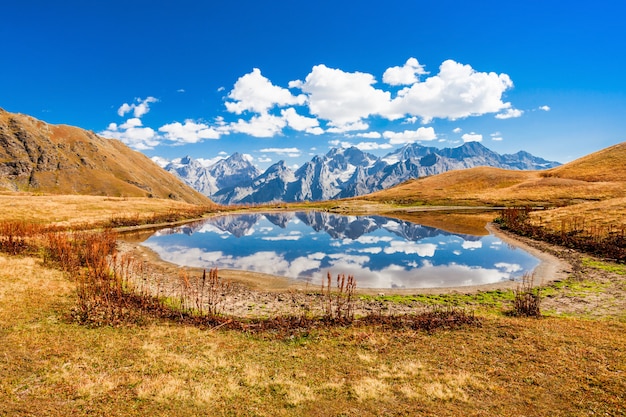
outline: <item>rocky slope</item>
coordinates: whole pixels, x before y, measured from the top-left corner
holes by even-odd
[[[144,155],[129,148],[120,141],[100,137],[94,133],[79,128],[63,125],[52,125],[25,115],[9,113],[0,108],[0,189],[15,191],[26,191],[59,194],[75,194],[167,198],[198,204],[207,204],[211,202],[206,196],[184,184],[175,176],[165,171]]]
[[[175,169],[169,168],[190,185],[223,204],[248,203],[314,201],[360,196],[392,187],[410,179],[434,175],[449,171],[484,166],[515,170],[542,170],[560,165],[559,163],[542,159],[525,152],[501,155],[476,142],[469,142],[459,147],[442,149],[414,144],[406,145],[380,158],[355,148],[333,148],[325,155],[315,156],[296,171],[292,170],[281,161],[273,165],[261,174],[255,174],[251,169],[252,165],[246,161],[248,165],[243,164],[237,154],[219,162],[220,167],[201,167],[190,157],[180,161]]]

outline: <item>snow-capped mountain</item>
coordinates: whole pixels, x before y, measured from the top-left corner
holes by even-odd
[[[234,154],[213,164],[208,165],[201,162],[188,156],[170,161],[157,157],[151,159],[166,170],[181,178],[184,182],[205,195],[211,197],[220,190],[246,182],[258,177],[261,173],[249,160],[239,153]]]
[[[447,171],[482,166],[487,166],[517,170],[540,170],[561,165],[557,162],[544,160],[523,151],[513,154],[500,155],[477,142],[468,142],[459,147],[442,149],[414,144],[406,145],[380,158],[355,148],[334,148],[324,155],[317,155],[294,172],[281,161],[269,167],[265,172],[261,173],[244,157],[238,153],[207,167],[188,157],[168,163],[165,168],[179,176],[188,184],[212,198],[216,202],[224,204],[242,203],[246,204],[279,201],[287,202],[325,200],[362,195],[394,186],[409,179],[442,173]]]

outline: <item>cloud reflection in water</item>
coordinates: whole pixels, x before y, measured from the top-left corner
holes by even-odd
[[[165,260],[176,264],[197,267],[247,270],[320,282],[327,272],[353,274],[360,288],[423,288],[480,285],[515,279],[538,266],[538,260],[525,252],[505,245],[495,236],[475,236],[454,234],[437,229],[408,222],[377,216],[342,216],[317,212],[283,213],[279,216],[262,215],[222,216],[194,224],[159,231],[143,243],[156,252]]]

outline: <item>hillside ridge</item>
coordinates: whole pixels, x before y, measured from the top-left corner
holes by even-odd
[[[123,197],[148,197],[179,200],[196,204],[211,204],[210,199],[188,186],[171,174],[165,171],[143,154],[131,149],[118,140],[102,138],[91,131],[67,125],[52,125],[27,115],[11,113],[0,108],[0,188],[9,191],[24,191],[57,194],[78,194]]]

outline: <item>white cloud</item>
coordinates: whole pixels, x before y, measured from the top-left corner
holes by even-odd
[[[287,89],[272,84],[269,79],[263,76],[258,68],[254,68],[252,72],[244,75],[238,79],[233,88],[228,95],[228,98],[232,100],[225,103],[227,110],[232,113],[241,114],[245,111],[251,111],[260,114],[266,113],[267,111],[275,106],[298,105],[304,104],[306,97],[302,95],[295,96]]]
[[[360,150],[364,151],[377,150],[386,149],[390,149],[393,147],[391,144],[387,143],[380,144],[375,142],[361,142],[359,143],[352,146],[354,146]]]
[[[347,123],[343,125],[329,128],[326,130],[330,133],[342,133],[359,130],[367,130],[370,125],[362,121],[351,123]]]
[[[524,111],[516,109],[510,108],[503,113],[496,114],[495,117],[498,119],[502,119],[517,118],[522,116]]]
[[[438,74],[428,78],[422,82],[416,83],[399,91],[390,108],[391,114],[403,114],[421,117],[424,122],[429,122],[434,118],[445,118],[453,120],[466,117],[498,112],[504,109],[508,109],[511,105],[502,101],[502,94],[514,85],[507,74],[477,72],[469,65],[464,65],[451,60],[447,60],[442,63]]]
[[[453,133],[459,134],[458,133],[462,132],[462,129],[458,127],[453,129]]]
[[[257,161],[261,163],[267,163],[272,162],[272,159],[268,157],[261,157],[257,158]]]
[[[302,153],[300,149],[292,147],[293,148],[266,148],[259,150],[259,152],[266,153],[274,153],[280,155],[286,155],[290,157],[299,157]]]
[[[437,138],[434,128],[430,127],[421,127],[416,130],[406,130],[402,132],[398,132],[386,131],[383,133],[383,137],[390,140],[389,141],[390,144],[401,144],[412,143],[418,141],[429,141],[433,140]]]
[[[502,141],[503,139],[502,134],[500,132],[497,132],[490,134],[492,140],[495,141]]]
[[[462,248],[467,250],[471,250],[478,249],[482,248],[482,241],[466,241],[464,240],[462,244]]]
[[[411,116],[413,117],[409,117],[402,123],[407,124],[415,124],[418,120],[419,119],[415,116]]]
[[[176,91],[179,93],[185,93],[186,92],[185,89],[181,89],[183,88],[179,89]]]
[[[191,120],[186,120],[184,124],[177,122],[167,124],[159,128],[159,132],[164,133],[166,139],[178,144],[191,143],[198,143],[205,139],[219,139],[220,133],[213,128],[203,123],[196,123]]]
[[[296,235],[287,235],[281,234],[277,236],[269,236],[260,238],[263,240],[270,241],[295,241],[299,240],[303,237],[302,236]]]
[[[423,65],[419,64],[418,60],[410,57],[402,67],[397,66],[389,68],[383,73],[383,81],[387,84],[396,86],[399,85],[410,85],[419,82],[419,75],[427,74]]]
[[[242,133],[257,137],[272,137],[281,133],[287,122],[286,122],[284,118],[271,115],[265,113],[254,117],[247,121],[242,119],[241,119],[228,125],[217,128],[219,131],[224,133],[229,132]]]
[[[294,108],[289,108],[281,110],[281,114],[288,126],[298,131],[304,131],[311,134],[319,135],[324,133],[323,129],[319,127],[319,122],[316,118],[312,118],[299,115]]]
[[[121,125],[117,125],[116,123],[110,123],[107,128],[107,129],[99,133],[102,137],[117,139],[121,141],[132,148],[139,150],[145,150],[152,149],[159,144],[160,140],[156,132],[151,127],[143,127],[141,120],[137,118],[131,118]]]
[[[506,272],[510,274],[523,270],[522,266],[518,264],[514,264],[502,262],[500,263],[496,263],[494,266],[499,269],[503,269]]]
[[[339,129],[362,122],[363,119],[376,114],[389,113],[388,108],[391,97],[390,93],[371,86],[376,83],[376,79],[370,74],[359,72],[351,73],[321,65],[316,65],[306,77],[304,82],[299,80],[293,81],[288,85],[292,88],[300,88],[307,96],[310,113],[322,119],[329,121],[330,125]]]
[[[216,157],[207,159],[208,158],[197,158],[196,161],[200,163],[203,167],[209,167],[222,160],[226,159],[226,156],[219,154]]]
[[[150,158],[150,159],[158,165],[163,168],[169,164],[170,162],[170,160],[169,159],[158,156],[154,156]]]
[[[117,113],[121,117],[128,113],[132,111],[135,118],[139,118],[148,113],[150,109],[149,104],[158,102],[158,99],[150,96],[145,99],[136,98],[134,103],[131,104],[125,103],[119,108]]]
[[[545,111],[547,112],[551,110],[551,108],[549,106],[545,105],[544,106],[540,106],[539,109],[540,110]]]
[[[354,136],[368,139],[378,139],[382,137],[382,135],[378,132],[368,132],[364,133],[359,133]]]
[[[354,146],[351,142],[336,140],[331,140],[327,143],[333,147],[349,148],[353,146]]]
[[[407,254],[416,254],[422,257],[433,257],[438,245],[430,243],[419,244],[414,242],[408,241],[392,241],[389,246],[385,247],[384,252],[388,254],[391,254],[399,252]]]
[[[469,133],[462,135],[462,138],[464,142],[481,142],[483,138],[484,137],[480,134],[477,134],[473,132],[472,132],[470,133]]]

